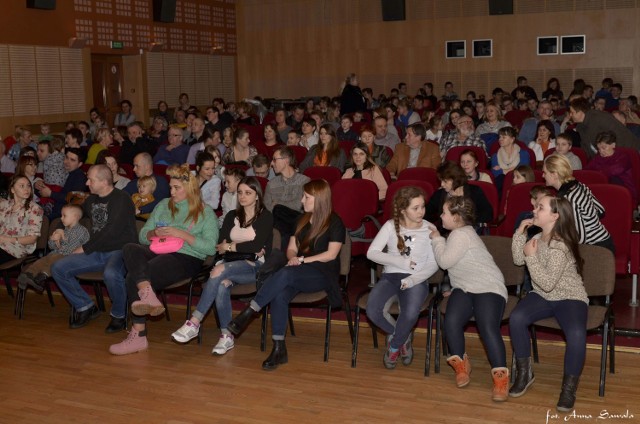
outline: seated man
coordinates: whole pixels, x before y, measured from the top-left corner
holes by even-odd
[[[270,166],[269,160],[266,155],[261,154],[257,154],[254,158],[252,162],[252,167],[246,171],[246,176],[255,176],[265,178],[271,180],[276,177],[274,170]]]
[[[460,146],[472,146],[481,147],[486,150],[485,142],[480,137],[475,134],[475,128],[473,124],[473,118],[462,113],[456,122],[456,129],[450,132],[445,136],[443,136],[440,142],[440,153],[442,158],[445,158],[447,153],[450,148]]]
[[[156,188],[153,193],[154,201],[150,203],[140,207],[140,213],[143,214],[151,213],[159,201],[168,197],[169,197],[170,193],[169,185],[164,175],[154,175],[153,170],[153,159],[149,153],[139,153],[134,159],[134,173],[136,174],[136,178],[129,182],[123,190],[131,196],[138,192],[138,179],[144,176],[154,176],[156,181]]]
[[[144,152],[148,153],[153,156],[157,147],[144,135],[142,125],[138,122],[134,122],[127,127],[127,138],[122,141],[122,143],[119,155],[119,163],[133,164],[134,157],[138,154]]]
[[[53,191],[46,185],[44,181],[40,180],[36,183],[36,189],[39,190],[41,197],[50,198],[54,201],[51,210],[46,210],[47,216],[50,220],[60,217],[62,208],[67,202],[67,195],[72,192],[84,192],[86,188],[86,177],[84,172],[81,168],[86,158],[85,149],[70,147],[65,149],[64,169],[69,173],[61,191]]]
[[[310,181],[309,177],[297,172],[295,166],[295,157],[293,152],[290,148],[283,146],[274,152],[271,164],[276,174],[275,178],[269,181],[266,188],[264,198],[264,206],[273,213],[274,221],[274,227],[280,231],[282,240],[282,251],[286,252],[290,237],[295,233],[295,225],[297,217],[302,214],[302,205],[301,200],[304,193],[304,185]]]
[[[396,176],[403,170],[407,168],[422,167],[436,168],[441,163],[438,148],[435,144],[425,141],[426,135],[426,129],[422,123],[415,123],[407,127],[407,134],[405,137],[405,142],[396,146],[396,150],[386,168],[392,176]]]
[[[126,329],[126,314],[127,300],[125,282],[125,271],[122,249],[125,244],[138,242],[134,206],[128,195],[119,190],[114,189],[111,170],[105,165],[94,165],[89,170],[87,184],[92,194],[83,204],[84,214],[91,219],[92,224],[88,241],[78,248],[72,254],[61,259],[52,266],[52,275],[58,286],[74,309],[74,313],[69,325],[73,329],[82,327],[100,315],[100,311],[78,282],[76,276],[86,272],[103,271],[104,281],[112,301],[111,320],[105,331],[111,333]]]
[[[535,141],[538,123],[543,120],[550,120],[554,126],[555,134],[557,135],[561,133],[560,126],[554,119],[554,114],[551,103],[545,100],[539,103],[537,109],[537,117],[533,117],[525,120],[519,133],[518,140],[527,143]]]
[[[401,142],[398,136],[391,133],[388,130],[387,118],[383,116],[379,116],[375,118],[374,124],[376,133],[374,142],[375,144],[388,147],[395,151],[395,147]]]

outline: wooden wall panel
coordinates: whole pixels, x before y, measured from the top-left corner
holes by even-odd
[[[160,100],[168,101],[165,97],[164,72],[163,61],[163,54],[150,52],[146,54],[146,85],[147,101],[151,108],[155,108]]]
[[[85,68],[90,67],[90,65],[83,56],[83,51],[79,49],[60,49],[60,56],[62,87],[63,108],[64,113],[80,113],[88,111],[88,105],[90,101],[87,95],[87,91],[85,85]]]
[[[9,47],[10,63],[11,67],[10,72],[13,96],[13,110],[15,116],[22,116],[35,115],[39,114],[38,97],[38,91],[36,67],[34,66],[35,60],[35,51],[33,46],[19,46],[11,45]]]
[[[640,19],[640,5],[624,0],[514,0],[514,14],[506,16],[488,16],[488,2],[477,0],[406,0],[407,20],[399,22],[372,21],[371,17],[380,10],[380,1],[369,1],[370,9],[363,5],[363,0],[344,0],[344,14],[339,16],[325,8],[335,6],[335,1],[290,0],[286,2],[247,0],[237,3],[238,23],[238,70],[239,92],[241,97],[258,95],[291,98],[306,96],[333,95],[333,91],[321,92],[325,87],[332,89],[350,72],[358,73],[362,87],[371,87],[375,93],[387,93],[401,81],[407,82],[412,95],[424,82],[424,76],[428,74],[438,96],[446,80],[452,80],[459,94],[472,89],[488,97],[495,86],[510,92],[515,86],[517,75],[525,75],[537,91],[542,92],[551,76],[558,77],[565,93],[571,92],[573,78],[582,78],[598,89],[605,70],[630,84],[624,93],[633,93],[640,85],[640,30],[637,24]],[[541,56],[536,55],[536,37],[543,35],[564,35],[585,33],[587,42],[586,54]],[[446,40],[465,40],[467,44],[467,57],[463,59],[445,59]],[[473,39],[493,39],[493,58],[472,58],[472,43]],[[276,16],[277,28],[264,28],[272,16]]]
[[[9,51],[9,47],[5,45],[0,45],[0,117],[9,117],[13,115],[13,108],[11,84],[10,71]]]
[[[35,55],[36,61],[35,66],[37,74],[37,81],[39,105],[39,113],[43,115],[48,114],[56,114],[63,113],[63,103],[60,98],[63,91],[60,58],[60,53],[58,48],[48,47],[35,47]]]

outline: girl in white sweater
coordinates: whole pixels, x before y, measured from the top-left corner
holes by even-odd
[[[371,245],[367,253],[369,259],[384,266],[383,275],[370,292],[366,310],[368,318],[378,327],[392,337],[383,358],[384,366],[388,369],[394,369],[399,357],[404,365],[409,365],[413,359],[412,338],[412,330],[417,321],[421,307],[428,295],[429,287],[424,282],[438,270],[429,238],[431,224],[423,219],[425,212],[425,194],[420,188],[409,186],[396,191],[393,202],[393,217],[383,225]],[[395,296],[399,300],[400,312],[397,321],[389,314],[385,312],[386,307]]]
[[[492,369],[493,385],[492,400],[497,401],[506,401],[508,397],[509,372],[506,366],[505,346],[500,331],[500,326],[506,301],[508,296],[503,276],[484,244],[473,228],[475,211],[474,204],[469,198],[454,196],[445,201],[441,215],[443,227],[451,232],[446,241],[433,226],[431,237],[436,261],[441,268],[448,270],[451,284],[453,289],[449,297],[444,322],[445,333],[451,355],[446,362],[454,368],[456,375],[456,383],[459,388],[465,387],[470,381],[471,364],[465,352],[464,327],[473,316],[480,336],[483,340]]]

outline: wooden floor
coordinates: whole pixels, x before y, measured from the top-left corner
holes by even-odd
[[[425,331],[416,333],[414,364],[389,371],[382,367],[382,350],[372,349],[370,331],[365,323],[362,329],[357,369],[350,366],[351,350],[347,327],[339,322],[334,323],[329,363],[322,362],[324,324],[318,320],[296,319],[297,337],[288,337],[289,363],[272,372],[261,371],[261,362],[269,353],[259,351],[259,327],[256,321],[236,343],[236,348],[223,357],[212,356],[210,352],[218,337],[213,318],[205,322],[204,345],[194,342],[183,347],[170,341],[170,333],[180,326],[184,310],[172,308],[172,322],[160,319],[149,324],[150,349],[146,352],[122,357],[111,356],[107,350],[109,345],[122,339],[126,333],[108,335],[102,332],[109,319],[106,314],[80,330],[67,329],[68,306],[60,297],[56,298],[57,308],[49,308],[45,298],[29,293],[24,321],[15,320],[11,300],[4,292],[0,297],[0,423],[359,423],[397,422],[402,423],[525,423],[598,422],[597,418],[604,410],[611,414],[633,413],[633,418],[606,420],[610,422],[640,422],[640,356],[637,351],[618,352],[616,375],[607,374],[606,397],[598,397],[599,350],[589,349],[576,405],[576,415],[592,415],[591,419],[565,419],[565,413],[554,416],[561,376],[564,347],[548,343],[540,346],[541,363],[535,365],[536,381],[526,396],[499,404],[490,400],[491,383],[488,364],[478,339],[469,335],[468,351],[474,367],[471,384],[462,390],[454,387],[452,370],[445,365],[441,373],[423,377]]]

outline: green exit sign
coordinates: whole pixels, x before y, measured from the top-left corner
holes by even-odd
[[[111,48],[114,49],[123,49],[124,47],[124,43],[121,41],[111,41]]]

